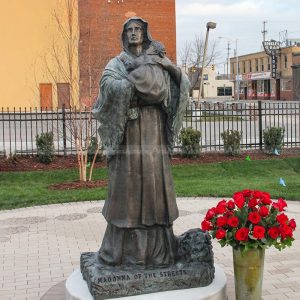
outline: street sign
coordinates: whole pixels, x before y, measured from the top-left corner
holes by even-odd
[[[269,41],[265,41],[262,43],[265,51],[267,55],[271,56],[271,77],[275,79],[276,77],[277,79],[277,55],[279,54],[280,48],[280,44],[282,44],[278,41],[273,40]]]
[[[280,50],[280,42],[278,41],[272,40],[270,41],[264,41],[263,44],[264,49],[266,53],[270,56],[275,52],[275,53]]]
[[[271,70],[272,78],[276,78],[277,76],[277,59],[276,54],[274,51],[271,56],[271,65],[272,69]]]

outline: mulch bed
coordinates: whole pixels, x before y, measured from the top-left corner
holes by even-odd
[[[248,155],[252,161],[253,160],[280,159],[288,157],[300,157],[300,148],[294,148],[290,149],[284,149],[284,152],[279,156],[267,154],[257,150],[251,151],[243,151],[240,156],[225,156],[223,152],[203,152],[198,158],[186,158],[176,155],[172,158],[171,163],[173,165],[188,164],[195,164],[214,163],[219,162],[244,160]],[[42,164],[37,161],[36,157],[30,156],[17,156],[15,160],[7,159],[4,157],[0,157],[0,172],[23,171],[30,171],[53,170],[77,168],[77,161],[76,156],[66,156],[68,157],[59,156],[55,157],[54,161],[49,164]],[[61,190],[86,189],[107,186],[107,180],[94,180],[96,181],[86,182],[76,181],[50,185],[48,188],[52,190]],[[101,168],[106,167],[106,161],[105,161],[95,163],[95,168]]]
[[[78,181],[68,182],[57,184],[53,184],[48,186],[49,189],[52,190],[69,190],[80,189],[85,188],[86,189],[102,187],[106,187],[108,183],[108,181],[106,180],[95,180],[93,181],[86,181],[88,182]]]
[[[247,151],[243,151],[240,156],[225,156],[222,151],[214,152],[203,152],[199,157],[195,158],[186,158],[176,155],[172,158],[171,163],[172,165],[187,164],[198,164],[231,161],[241,160],[245,160],[245,157],[249,155],[252,161],[253,160],[280,159],[288,157],[300,157],[300,148],[293,148],[289,149],[284,149],[284,152],[279,156],[267,154],[261,151],[257,150]],[[76,156],[71,155],[66,157],[62,156],[56,156],[53,162],[49,164],[44,164],[37,161],[36,157],[32,156],[17,156],[16,160],[8,159],[5,157],[0,157],[0,171],[5,172],[18,171],[16,172],[25,171],[30,171],[53,170],[77,168],[77,160]],[[101,168],[106,167],[106,161],[105,161],[95,163],[95,168]]]
[[[36,156],[17,156],[15,160],[11,159],[7,159],[4,157],[0,157],[0,171],[5,172],[18,171],[16,172],[25,171],[34,171],[51,170],[68,169],[77,168],[77,159],[75,155],[65,156],[55,156],[54,161],[49,164],[45,164],[38,162]],[[95,165],[96,168],[100,168],[106,166],[106,162],[97,162]]]

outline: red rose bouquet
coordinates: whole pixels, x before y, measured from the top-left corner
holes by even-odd
[[[230,245],[235,248],[239,248],[244,251],[253,248],[265,248],[273,246],[280,250],[292,245],[293,239],[293,232],[296,227],[296,223],[294,219],[289,219],[284,212],[287,203],[281,198],[275,202],[271,200],[269,193],[251,190],[243,190],[234,194],[233,199],[228,201],[222,200],[214,207],[208,210],[204,219],[201,224],[202,230],[210,232],[213,238],[217,238],[222,247],[226,245]]]

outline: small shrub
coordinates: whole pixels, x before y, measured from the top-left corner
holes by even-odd
[[[179,137],[179,141],[181,145],[181,152],[184,157],[195,157],[199,156],[200,152],[200,144],[199,146],[201,136],[201,132],[197,130],[190,127],[181,130]]]
[[[93,160],[98,147],[98,141],[97,137],[93,137],[92,136],[90,145],[88,149],[88,162],[92,162]],[[96,156],[96,162],[103,161],[103,157],[102,152],[100,147]]]
[[[271,153],[275,153],[275,151],[281,151],[283,146],[283,141],[285,129],[281,127],[269,127],[271,128],[266,128],[263,132],[264,147],[267,152]]]
[[[37,156],[39,162],[43,163],[48,164],[53,161],[54,157],[54,152],[53,133],[51,132],[46,132],[36,136]]]
[[[240,145],[242,137],[242,132],[240,132],[236,130],[227,130],[221,133],[221,134],[224,144],[224,153],[227,155],[235,156],[240,154]]]

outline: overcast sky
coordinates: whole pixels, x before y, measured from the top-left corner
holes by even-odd
[[[238,38],[238,54],[241,55],[261,51],[263,21],[267,21],[266,26],[267,33],[266,40],[274,39],[279,41],[279,32],[287,30],[288,34],[288,38],[300,38],[300,0],[176,0],[177,34],[177,52],[182,48],[186,41],[193,40],[196,34],[205,36],[207,22],[212,21],[217,23],[217,28],[210,31],[209,40],[218,40],[218,48],[222,55],[215,63],[222,69],[222,65],[226,62],[227,44],[228,40],[217,38],[221,36],[232,39],[230,56],[234,55],[235,41]]]

